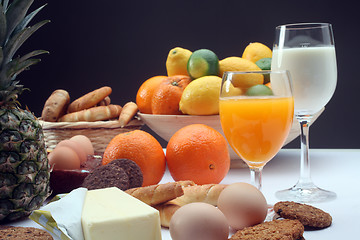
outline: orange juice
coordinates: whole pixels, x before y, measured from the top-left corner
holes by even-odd
[[[223,131],[229,143],[234,150],[241,158],[247,162],[250,168],[255,167],[263,167],[267,162],[273,158],[283,145],[291,128],[292,124],[294,109],[294,101],[292,97],[282,97],[266,96],[268,97],[256,98],[232,97],[220,98],[220,118]]]

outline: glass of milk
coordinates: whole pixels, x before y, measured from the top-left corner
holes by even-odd
[[[292,188],[277,192],[276,195],[280,200],[290,200],[300,202],[322,202],[334,199],[336,198],[336,193],[330,191],[324,190],[318,187],[312,182],[310,174],[309,144],[308,139],[309,125],[314,114],[321,110],[330,100],[336,88],[337,76],[337,67],[333,33],[331,24],[325,23],[297,23],[277,26],[271,66],[272,70],[289,70],[292,80],[295,111],[295,116],[299,122],[301,129],[300,137],[301,143],[301,152],[300,179]]]

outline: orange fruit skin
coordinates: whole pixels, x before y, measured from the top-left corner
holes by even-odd
[[[184,127],[177,131],[171,138],[168,143],[166,150],[166,159],[169,171],[172,177],[176,181],[187,180],[191,180],[198,184],[203,184],[220,183],[229,171],[230,165],[230,159],[227,142],[223,135],[214,129],[204,124],[193,124]]]
[[[152,113],[151,104],[154,91],[159,85],[162,81],[164,79],[168,77],[166,76],[154,76],[144,81],[138,90],[136,97],[136,103],[141,113],[150,114]]]
[[[179,109],[179,104],[183,91],[187,85],[191,82],[191,77],[184,75],[177,75],[169,77],[164,79],[154,92],[151,105],[153,114],[174,115],[180,115],[183,113]]]
[[[159,183],[163,176],[165,172],[166,164],[165,155],[162,147],[160,143],[150,134],[142,130],[135,130],[128,132],[119,134],[112,139],[107,146],[104,153],[102,161],[102,165],[105,165],[112,161],[112,160],[124,158],[129,159],[133,161],[138,164],[142,172],[143,176],[143,186],[153,185]]]

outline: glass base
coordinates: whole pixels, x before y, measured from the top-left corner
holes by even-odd
[[[330,201],[336,199],[337,195],[333,192],[319,188],[313,184],[309,185],[311,186],[300,186],[296,185],[289,189],[284,190],[276,192],[275,195],[278,199],[282,200],[291,201],[302,203],[317,203]]]

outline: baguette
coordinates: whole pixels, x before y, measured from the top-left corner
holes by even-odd
[[[129,102],[124,105],[121,113],[120,114],[119,118],[120,126],[123,127],[130,122],[130,120],[134,117],[138,110],[138,107],[136,103],[132,102]]]
[[[97,121],[108,120],[116,118],[118,118],[122,109],[123,108],[119,105],[113,105],[111,104],[107,106],[101,106],[95,107],[77,112],[69,113],[63,116],[58,120],[61,122],[74,122],[83,121],[92,122]]]
[[[68,107],[68,113],[77,112],[82,110],[91,108],[98,104],[98,103],[111,94],[112,90],[110,87],[106,86],[100,88],[88,93],[73,101]]]
[[[129,189],[125,191],[127,193],[149,205],[152,206],[167,202],[170,200],[174,199],[184,194],[182,186],[179,182],[169,182],[169,183],[154,185]]]
[[[66,90],[58,89],[53,92],[46,101],[41,116],[42,120],[50,122],[55,122],[62,116],[66,113],[66,110],[70,102],[70,98],[69,94]]]
[[[196,185],[185,187],[183,187],[184,194],[183,195],[165,203],[154,207],[159,211],[160,215],[161,225],[164,227],[169,227],[170,221],[172,216],[176,210],[185,205],[190,203],[197,202],[202,202],[217,206],[218,197],[222,191],[227,185],[221,184],[207,184],[203,185]]]
[[[111,101],[110,97],[108,96],[106,97],[97,104],[96,106],[105,106],[110,105]]]

